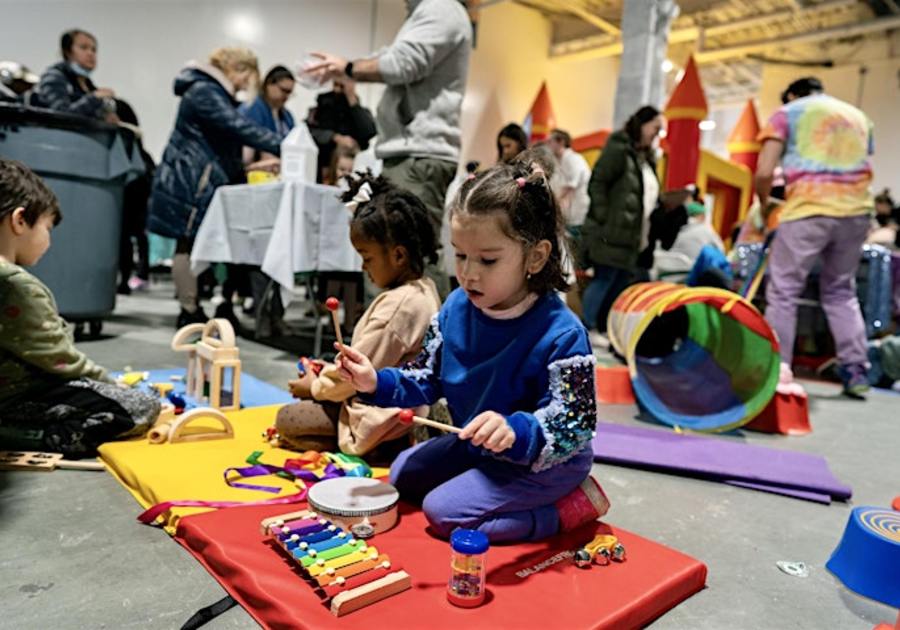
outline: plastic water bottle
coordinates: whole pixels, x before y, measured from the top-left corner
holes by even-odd
[[[316,179],[318,156],[318,149],[305,123],[299,122],[281,143],[281,178],[285,181],[315,183]]]

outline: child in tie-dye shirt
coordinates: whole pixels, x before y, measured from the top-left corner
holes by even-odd
[[[782,361],[782,383],[787,386],[792,381],[791,364],[796,331],[797,303],[814,263],[821,258],[820,299],[834,337],[845,394],[859,398],[868,390],[866,333],[855,289],[855,278],[860,259],[860,249],[866,238],[874,203],[869,187],[873,176],[869,158],[873,150],[872,123],[863,112],[851,105],[825,94],[820,80],[811,77],[791,83],[783,96],[784,105],[772,116],[760,137],[763,142],[757,169],[756,187],[763,205],[767,202],[775,166],[781,161],[786,179],[786,199],[770,254],[766,317],[779,337]]]
[[[62,218],[54,195],[39,178],[21,163],[0,159],[0,449],[56,451],[74,457],[93,455],[102,442],[145,432],[160,413],[159,399],[135,390],[123,389],[112,382],[104,371],[75,347],[48,288],[22,267],[36,264],[50,246],[50,231]]]

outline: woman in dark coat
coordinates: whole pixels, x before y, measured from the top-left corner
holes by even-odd
[[[252,122],[237,111],[236,91],[246,88],[258,72],[256,56],[248,50],[237,48],[221,48],[213,52],[207,64],[191,63],[175,79],[174,91],[181,99],[173,131],[154,177],[147,227],[151,232],[177,240],[172,272],[181,309],[177,326],[207,320],[197,301],[197,282],[190,270],[190,253],[196,234],[215,191],[219,186],[246,182],[242,161],[242,146],[247,146],[280,156],[280,139],[278,135]]]
[[[106,88],[97,88],[91,80],[90,75],[96,67],[97,59],[97,41],[94,36],[80,29],[72,29],[62,35],[60,44],[63,60],[49,67],[42,75],[31,103],[39,106],[114,123],[118,122],[113,90]]]
[[[589,185],[590,208],[582,229],[582,258],[594,269],[594,278],[585,290],[583,297],[583,320],[586,326],[605,332],[607,315],[616,297],[633,281],[639,255],[646,246],[649,232],[649,216],[656,205],[659,189],[653,156],[653,142],[662,127],[662,117],[656,108],[644,105],[627,121],[623,129],[610,135],[600,157],[594,167]]]

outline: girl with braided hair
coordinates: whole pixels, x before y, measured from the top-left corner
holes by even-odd
[[[363,269],[375,285],[383,290],[375,299],[355,326],[351,344],[366,354],[377,367],[393,367],[414,359],[419,351],[430,321],[441,305],[433,281],[422,276],[426,265],[437,260],[436,242],[426,207],[416,196],[391,184],[387,179],[366,173],[349,178],[350,186],[342,198],[353,213],[350,230],[352,244],[363,260]],[[289,382],[290,392],[301,401],[281,408],[276,417],[276,428],[284,444],[299,450],[339,450],[354,455],[366,454],[380,444],[401,438],[409,429],[395,417],[399,410],[371,406],[358,401],[354,388],[340,378],[334,365],[326,364],[317,376],[312,369],[307,369],[305,375]]]
[[[431,322],[421,354],[405,367],[376,369],[361,347],[347,347],[335,360],[340,375],[360,393],[360,400],[384,407],[414,407],[446,398],[453,421],[463,431],[431,439],[402,452],[392,466],[390,479],[405,500],[421,503],[434,532],[447,538],[456,528],[479,529],[493,541],[535,540],[573,529],[605,514],[610,504],[597,482],[589,475],[592,463],[591,439],[596,425],[595,362],[586,329],[556,294],[566,289],[561,216],[543,169],[535,163],[500,164],[465,181],[451,209],[451,232],[459,285]]]

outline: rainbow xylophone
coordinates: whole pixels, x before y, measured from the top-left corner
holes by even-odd
[[[393,564],[387,554],[380,553],[376,547],[371,546],[314,512],[306,510],[268,518],[261,521],[261,534],[266,535],[298,564],[335,616],[344,615],[411,588],[411,578],[402,568]]]

